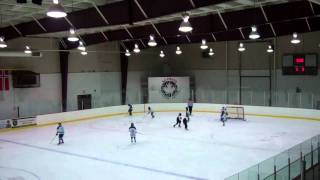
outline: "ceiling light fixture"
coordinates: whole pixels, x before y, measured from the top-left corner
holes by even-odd
[[[7,46],[6,42],[4,41],[4,37],[0,36],[0,48],[6,48]]]
[[[157,42],[155,40],[153,35],[150,35],[150,38],[148,44],[149,46],[153,47],[157,45]]]
[[[176,54],[178,55],[182,54],[182,52],[179,46],[177,46],[176,49]]]
[[[58,0],[53,0],[53,3],[49,8],[46,14],[47,14],[47,16],[55,18],[59,18],[66,17],[67,15],[67,14],[64,9],[62,5],[60,4]]]
[[[132,50],[136,53],[140,53],[140,50],[138,44],[134,44],[134,50]]]
[[[202,42],[200,48],[203,50],[207,49],[208,47],[207,43],[206,45],[206,40],[204,39],[202,39]]]
[[[0,48],[6,48],[7,46],[6,42],[3,40],[5,39],[4,36],[0,36]],[[2,25],[2,14],[0,14],[0,25]]]
[[[215,55],[214,54],[212,47],[211,49],[210,47],[208,55],[209,54],[211,56]]]
[[[293,36],[291,40],[291,43],[294,44],[298,44],[302,41],[298,38],[298,34],[295,32],[294,31]]]
[[[240,43],[239,46],[238,51],[242,52],[246,50],[246,48],[245,48],[243,43]]]
[[[78,50],[85,51],[86,49],[86,47],[84,46],[82,41],[79,41],[79,46],[77,48]]]
[[[81,55],[85,55],[84,56],[88,54],[87,51],[81,51]]]
[[[24,53],[29,54],[33,53],[32,52],[29,46],[25,46],[25,48]]]
[[[69,32],[70,32],[68,39],[68,41],[73,42],[79,41],[79,39],[76,35],[75,33],[75,29],[74,28],[70,28]]]
[[[267,52],[270,53],[274,52],[273,47],[272,49],[272,45],[268,45],[268,47]]]
[[[185,13],[182,15],[183,20],[181,24],[180,23],[179,31],[184,32],[184,33],[192,31],[193,28],[192,27],[189,21],[189,14]]]
[[[127,49],[126,48],[125,56],[129,57],[131,54],[129,50]]]
[[[163,51],[161,49],[159,57],[160,55],[161,58],[165,57],[165,55]]]
[[[251,29],[251,33],[249,34],[249,38],[252,39],[259,39],[260,37],[259,33],[257,31],[257,27],[256,26],[252,26]]]

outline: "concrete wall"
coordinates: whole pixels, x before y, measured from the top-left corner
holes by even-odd
[[[19,108],[20,117],[31,116],[42,114],[54,113],[61,112],[61,86],[60,63],[58,49],[58,43],[56,40],[37,38],[20,38],[8,42],[8,49],[5,51],[16,50],[23,51],[25,45],[32,45],[31,48],[35,50],[41,49],[43,56],[40,58],[26,58],[0,57],[0,69],[19,70],[29,70],[40,74],[40,80],[41,86],[37,88],[12,88],[12,80],[10,75],[10,91],[0,91],[0,119],[18,117],[18,106]],[[69,58],[68,95],[67,111],[77,110],[77,95],[88,94],[92,94],[93,107],[100,107],[120,104],[120,66],[119,47],[117,42],[94,45],[87,48],[89,52],[87,56],[83,56],[77,51],[70,51]]]
[[[67,110],[69,111],[78,110],[77,96],[84,94],[92,94],[92,104],[93,108],[109,106],[120,105],[121,101],[120,92],[121,92],[120,81],[121,83],[120,76],[120,72],[97,72],[93,73],[70,73],[68,77],[68,99]]]
[[[215,55],[210,58],[203,58],[201,54],[200,44],[180,45],[183,53],[179,56],[175,54],[176,45],[154,48],[146,50],[144,56],[140,56],[139,61],[150,64],[154,63],[154,72],[161,73],[159,76],[191,76],[195,81],[196,102],[225,103],[239,104],[241,99],[241,103],[249,105],[268,105],[271,98],[271,105],[278,106],[315,108],[318,100],[320,102],[320,75],[314,76],[283,76],[281,69],[282,55],[288,53],[317,53],[320,58],[320,49],[318,45],[320,41],[320,32],[314,32],[301,35],[302,43],[298,45],[294,45],[290,44],[290,36],[279,37],[279,38],[265,40],[275,43],[275,53],[266,53],[268,42],[244,42],[247,49],[244,53],[237,52],[238,42],[225,42],[209,43],[208,45],[213,48]],[[257,78],[243,77],[241,86],[241,97],[240,95],[240,66],[242,76],[266,76],[271,75],[271,85],[269,79],[266,77]],[[159,56],[160,49],[164,51],[166,56],[162,60]],[[137,57],[132,57],[129,62],[129,66],[133,66]],[[140,73],[140,77],[135,80],[142,79],[150,74]],[[303,93],[296,93],[297,86],[301,89]],[[141,99],[135,103],[142,103]],[[150,70],[150,65],[148,65],[148,73]],[[138,76],[138,71],[133,72]],[[130,84],[136,84],[140,82],[134,83],[130,82]],[[162,66],[158,64],[162,61]],[[143,94],[135,96],[145,96]],[[271,71],[268,70],[271,66]]]
[[[40,77],[41,86],[37,88],[13,88],[11,83],[10,91],[0,91],[0,119],[13,118],[18,117],[18,110],[21,117],[26,117],[35,116],[40,114],[44,114],[61,112],[61,84],[60,80],[61,80],[60,74],[41,74]]]
[[[21,57],[0,57],[0,69],[26,70],[28,70],[43,74],[47,74],[58,73],[60,72],[59,61],[59,54],[57,50],[58,48],[58,42],[52,39],[34,38],[21,38],[6,42],[8,43],[8,48],[2,50],[5,51],[19,51],[23,52],[26,45],[32,46],[30,48],[35,50],[39,49],[43,50],[42,52],[43,56],[41,58]]]

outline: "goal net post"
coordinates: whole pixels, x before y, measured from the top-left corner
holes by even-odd
[[[226,106],[227,114],[228,112],[227,119],[236,119],[245,120],[244,107],[238,106]]]

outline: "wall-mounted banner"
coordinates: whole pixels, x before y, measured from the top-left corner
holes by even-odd
[[[148,91],[149,103],[168,103],[172,102],[181,103],[187,102],[190,96],[190,81],[189,77],[149,77],[148,80]]]
[[[13,128],[18,127],[32,125],[36,125],[36,121],[35,117],[26,117],[28,118],[13,119],[12,120],[12,124],[13,126],[12,125]]]
[[[6,119],[4,120],[0,120],[0,129],[5,128],[12,128],[12,120],[10,119]]]

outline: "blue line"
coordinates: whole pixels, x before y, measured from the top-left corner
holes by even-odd
[[[208,179],[191,176],[185,175],[172,172],[155,169],[141,166],[124,163],[100,158],[83,155],[75,153],[57,150],[47,148],[33,145],[29,144],[12,141],[3,139],[0,139],[0,141],[10,143],[28,147],[36,149],[63,154],[77,157],[82,158],[94,160],[108,163],[116,165],[124,166],[133,168],[140,169],[153,172],[180,177],[189,179],[198,180],[206,180]]]

